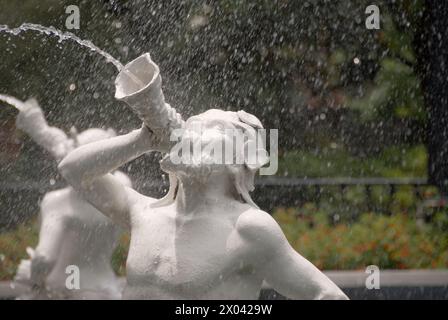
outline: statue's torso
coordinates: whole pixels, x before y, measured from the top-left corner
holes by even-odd
[[[41,219],[52,219],[56,223],[64,223],[64,234],[62,239],[54,239],[62,242],[61,247],[55,265],[46,280],[47,287],[56,293],[66,292],[65,282],[68,276],[65,269],[70,265],[78,266],[80,273],[80,291],[97,292],[105,297],[119,298],[120,296],[117,280],[110,264],[111,256],[116,244],[119,230],[112,222],[93,207],[82,199],[70,188],[64,188],[47,194],[47,201],[52,201],[60,209],[54,213],[41,212]],[[78,295],[79,292],[72,292]]]
[[[155,209],[143,206],[133,209],[131,227],[132,232],[127,264],[127,287],[124,294],[124,298],[160,299],[257,299],[261,285],[262,279],[254,273],[254,268],[248,260],[248,249],[235,227],[240,213],[218,212],[213,208],[214,212],[204,212],[192,218],[182,218],[176,217],[175,205]]]

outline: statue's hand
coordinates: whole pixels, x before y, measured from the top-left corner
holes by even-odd
[[[144,146],[146,150],[156,151],[164,153],[169,152],[173,144],[170,140],[169,134],[164,135],[156,134],[149,128],[143,123],[141,130],[140,128],[141,134],[140,139]]]
[[[23,131],[27,131],[32,128],[39,126],[42,122],[45,123],[45,119],[42,110],[34,99],[29,99],[24,103],[24,107],[19,113],[16,119],[16,126]]]

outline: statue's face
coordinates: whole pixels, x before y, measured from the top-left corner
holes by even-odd
[[[225,157],[225,150],[224,146],[229,143],[229,139],[233,139],[232,135],[235,129],[233,122],[238,120],[233,112],[229,112],[218,110],[210,110],[206,112],[190,118],[186,121],[184,129],[176,146],[171,149],[171,152],[164,157],[161,162],[161,166],[164,171],[190,175],[208,175],[212,173],[222,173],[226,170]],[[218,149],[222,150],[220,155]]]

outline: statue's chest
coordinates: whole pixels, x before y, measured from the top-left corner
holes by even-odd
[[[139,221],[138,225],[133,225],[130,248],[127,265],[128,280],[133,280],[140,283],[149,282],[153,285],[157,284],[171,286],[196,286],[205,283],[211,284],[221,280],[232,271],[235,265],[236,252],[232,240],[233,229],[231,225],[211,220],[197,221],[193,223],[179,223],[174,220],[152,215],[152,219]]]

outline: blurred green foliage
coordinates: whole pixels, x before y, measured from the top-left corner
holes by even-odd
[[[21,259],[27,259],[29,258],[26,252],[26,247],[34,247],[37,245],[38,235],[38,229],[36,220],[32,219],[26,223],[18,226],[17,228],[0,234],[0,281],[13,279]]]
[[[301,177],[385,177],[393,178],[402,177],[426,177],[427,169],[427,152],[424,145],[407,146],[403,145],[397,145],[386,148],[376,155],[363,155],[354,156],[335,143],[314,152],[297,150],[285,152],[279,159],[279,168],[278,175]]]
[[[326,213],[312,206],[308,206],[298,209],[280,209],[275,212],[274,217],[278,221],[290,243],[295,249],[321,269],[364,269],[369,265],[373,264],[382,269],[448,268],[448,238],[445,234],[448,230],[447,211],[435,213],[437,223],[418,226],[415,219],[408,215],[398,212],[391,216],[387,216],[370,213],[365,213],[355,222],[350,224],[340,223],[333,225],[328,222]]]
[[[403,1],[394,9],[401,13],[401,17],[394,15],[394,11],[382,15],[382,31],[378,40],[387,47],[387,54],[378,60],[378,69],[372,82],[368,83],[366,92],[360,98],[350,98],[349,106],[359,111],[362,119],[385,119],[389,117],[401,119],[411,119],[423,125],[426,118],[426,112],[423,102],[423,96],[417,72],[417,60],[415,55],[414,38],[419,32],[417,27],[424,8],[423,1]]]
[[[293,151],[284,153],[279,160],[279,175],[307,178],[319,178],[323,177],[338,178],[342,177],[363,178],[374,177],[397,178],[426,178],[427,154],[425,146],[421,145],[409,146],[393,146],[385,149],[375,156],[354,156],[339,146],[333,145],[315,152]],[[291,192],[291,197],[301,198],[300,203],[307,203],[302,209],[310,205],[314,206],[325,212],[330,220],[343,221],[356,221],[364,212],[387,213],[404,213],[415,214],[424,201],[439,198],[440,195],[436,187],[428,186],[398,185],[392,190],[390,185],[377,185],[369,186],[369,192],[364,185],[350,185],[342,187],[338,185],[321,185],[317,195],[315,188],[311,186]],[[294,197],[295,192],[300,193]]]

